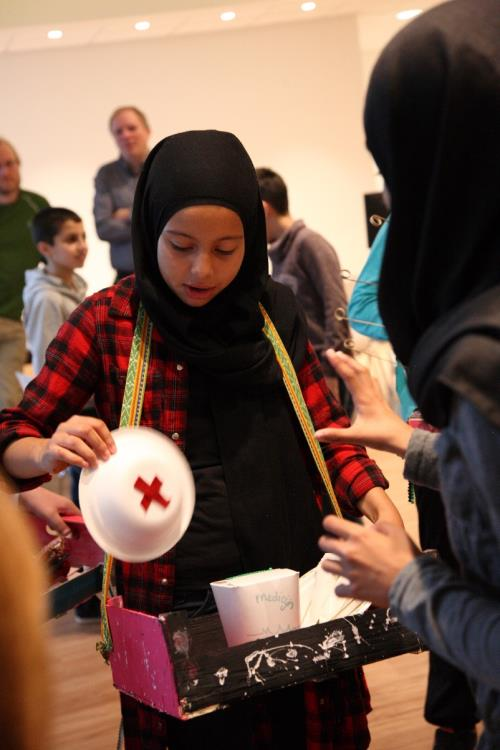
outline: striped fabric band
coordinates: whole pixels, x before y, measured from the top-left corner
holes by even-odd
[[[120,427],[140,425],[150,353],[152,329],[152,324],[141,304],[138,313],[130,355],[120,418]],[[113,556],[106,554],[104,560],[104,570],[101,603],[101,639],[96,648],[107,662],[113,647],[106,607],[107,600],[109,596],[109,589],[113,564]]]
[[[337,516],[343,517],[332,485],[327,466],[319,442],[314,435],[315,429],[302,393],[295,370],[285,347],[272,321],[264,307],[259,303],[260,310],[264,319],[263,331],[273,347],[279,365],[282,371],[284,383],[314,460],[324,484],[334,512]]]

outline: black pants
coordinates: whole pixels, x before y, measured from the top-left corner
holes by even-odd
[[[458,669],[433,652],[429,652],[429,670],[427,691],[424,714],[426,721],[437,726],[447,727],[459,730],[472,728],[479,721],[475,701],[467,677]],[[452,551],[448,537],[444,507],[439,493],[429,489],[415,486],[415,492],[419,521],[419,532],[422,549],[436,549],[440,556],[450,567],[457,569],[457,562]]]

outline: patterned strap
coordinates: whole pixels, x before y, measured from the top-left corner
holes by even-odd
[[[328,470],[319,441],[315,437],[315,429],[301,390],[296,373],[287,351],[272,321],[264,307],[259,303],[260,310],[264,319],[263,331],[273,347],[283,375],[283,380],[314,460],[324,484],[336,516],[343,517],[335,495]]]
[[[408,484],[408,501],[414,505],[416,501],[415,488],[413,483],[409,481]]]
[[[152,324],[141,304],[139,307],[129,361],[120,418],[120,427],[136,426],[140,424],[144,398],[146,378],[150,356]],[[109,594],[109,589],[113,564],[113,556],[106,554],[104,560],[104,568],[101,603],[101,639],[96,647],[107,663],[113,647],[107,614],[106,605]]]

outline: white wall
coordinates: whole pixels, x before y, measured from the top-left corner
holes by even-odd
[[[44,194],[51,203],[70,207],[83,215],[90,241],[90,252],[84,272],[92,291],[110,282],[113,276],[109,265],[107,245],[97,240],[92,220],[93,177],[98,165],[115,158],[115,147],[107,131],[108,114],[118,105],[135,104],[148,113],[153,129],[153,142],[170,133],[186,129],[213,127],[234,131],[244,143],[257,166],[269,165],[282,173],[289,186],[292,212],[328,237],[336,247],[344,266],[356,272],[366,256],[363,193],[375,189],[372,165],[364,149],[361,114],[363,90],[362,57],[359,50],[357,24],[353,15],[338,18],[236,31],[35,52],[0,55],[0,77],[2,81],[1,134],[15,144],[21,154],[24,186]]]

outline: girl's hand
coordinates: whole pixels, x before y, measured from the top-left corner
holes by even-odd
[[[400,571],[420,553],[418,549],[402,528],[382,521],[368,528],[331,515],[325,518],[323,524],[327,534],[320,537],[319,546],[325,552],[335,553],[339,560],[324,560],[322,565],[325,570],[346,578],[348,582],[337,586],[335,590],[338,595],[369,601],[380,607],[387,607],[390,588]]]
[[[355,419],[349,428],[327,428],[319,430],[315,433],[319,441],[326,442],[351,443],[391,452],[404,457],[412,431],[411,427],[404,422],[388,405],[382,397],[377,381],[373,379],[368,370],[344,353],[327,350],[326,356],[351,393],[353,398],[356,414]]]
[[[71,465],[83,468],[97,468],[98,460],[107,460],[117,450],[109,429],[102,420],[93,417],[81,416],[73,416],[67,421],[60,424],[50,439],[38,441],[38,454],[36,461],[41,471],[48,473],[58,473]]]

